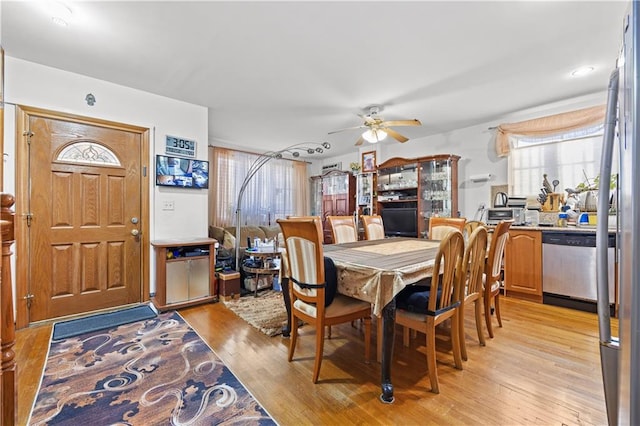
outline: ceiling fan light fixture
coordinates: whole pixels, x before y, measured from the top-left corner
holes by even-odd
[[[369,129],[362,134],[362,136],[367,142],[372,143],[376,143],[383,140],[387,137],[387,133],[383,130],[379,129]]]

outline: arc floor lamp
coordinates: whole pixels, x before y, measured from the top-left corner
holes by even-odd
[[[281,159],[288,155],[297,158],[303,153],[311,155],[318,153],[319,154],[323,153],[325,149],[330,149],[331,145],[327,142],[321,143],[303,143],[292,145],[281,150],[266,152],[258,156],[251,165],[240,187],[237,200],[236,209],[236,226],[235,235],[236,239],[235,250],[235,269],[239,271],[240,261],[239,257],[240,247],[240,232],[242,221],[242,203],[244,193],[249,183],[254,176],[265,164],[274,159]]]

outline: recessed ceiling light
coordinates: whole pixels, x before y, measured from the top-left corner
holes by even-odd
[[[586,75],[594,71],[595,68],[592,66],[586,66],[577,69],[571,72],[571,76],[574,77],[581,77]]]

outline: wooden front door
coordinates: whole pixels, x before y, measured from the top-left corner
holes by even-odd
[[[28,171],[29,175],[27,224],[28,252],[27,296],[28,322],[38,321],[134,303],[142,301],[142,251],[140,234],[141,228],[141,188],[142,132],[88,123],[63,117],[28,114]]]

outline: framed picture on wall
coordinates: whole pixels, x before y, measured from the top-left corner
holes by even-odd
[[[376,151],[372,151],[370,152],[364,152],[362,155],[362,171],[363,173],[370,172],[374,172],[376,168]]]

